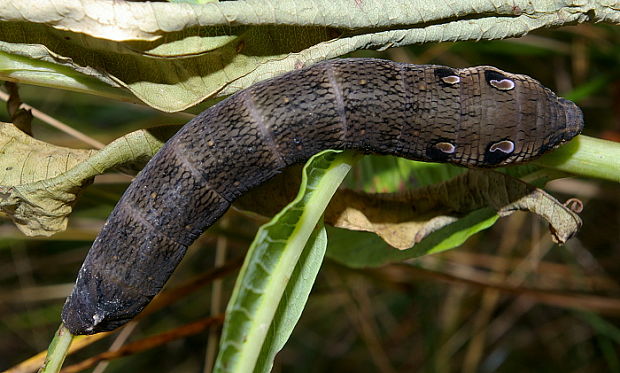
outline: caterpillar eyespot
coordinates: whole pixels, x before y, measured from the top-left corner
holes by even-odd
[[[456,84],[460,82],[460,77],[459,77],[455,75],[450,75],[441,78],[442,81],[447,84],[452,85]]]
[[[499,142],[498,142],[491,145],[489,149],[490,152],[500,151],[506,154],[509,154],[513,152],[515,148],[515,146],[513,142],[509,140],[504,140]]]
[[[452,144],[448,142],[440,142],[434,145],[439,150],[443,152],[443,153],[450,154],[454,153],[456,151],[456,147]]]
[[[128,322],[144,308],[163,286],[191,243],[223,214],[237,197],[274,176],[285,166],[302,162],[323,149],[352,149],[370,153],[386,154],[423,161],[444,161],[468,167],[494,167],[530,160],[576,136],[583,127],[582,113],[574,103],[558,97],[529,76],[508,73],[489,66],[458,69],[433,65],[412,65],[372,59],[340,59],[305,67],[297,62],[295,71],[256,84],[212,106],[185,125],[151,160],[126,191],[93,244],[80,270],[75,286],[62,311],[63,324],[74,334],[89,334],[112,330]],[[520,87],[508,94],[502,90],[514,88],[509,82]]]
[[[515,88],[515,84],[512,80],[508,79],[503,79],[501,80],[490,80],[489,83],[494,87],[500,90],[505,91],[511,90]]]
[[[496,69],[485,69],[484,74],[485,80],[493,87],[501,91],[505,91],[512,90],[515,86],[515,81],[509,77],[503,72]]]
[[[448,87],[449,86],[453,86],[460,82],[461,78],[459,77],[454,69],[446,67],[438,67],[434,69],[434,74],[444,86]]]

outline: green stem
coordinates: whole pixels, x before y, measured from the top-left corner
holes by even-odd
[[[66,355],[74,337],[65,326],[61,324],[49,346],[47,355],[44,363],[38,373],[55,373],[59,372],[65,359]]]
[[[570,173],[577,175],[598,178],[616,182],[620,182],[620,143],[581,135],[567,144],[533,162],[540,166]]]

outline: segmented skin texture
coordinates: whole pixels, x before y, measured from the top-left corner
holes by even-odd
[[[469,167],[492,167],[527,161],[575,137],[583,128],[582,112],[575,104],[557,96],[530,77],[507,73],[489,66],[459,69],[430,65],[411,65],[371,59],[344,59],[325,62],[259,83],[230,97],[205,111],[187,124],[157,153],[126,191],[93,244],[78,275],[76,285],[62,312],[63,322],[73,334],[91,334],[118,328],[138,314],[161,289],[193,241],[225,212],[237,197],[279,173],[284,167],[307,160],[312,155],[324,149],[353,149],[366,153],[388,154],[423,161],[448,162]]]

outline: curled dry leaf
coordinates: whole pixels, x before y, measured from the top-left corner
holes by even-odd
[[[503,173],[479,170],[470,171],[445,182],[401,193],[385,194],[373,194],[344,189],[336,193],[325,213],[325,222],[334,226],[347,229],[374,232],[390,245],[401,250],[410,248],[433,232],[455,221],[473,211],[486,207],[490,207],[496,210],[500,216],[506,216],[517,210],[529,211],[539,215],[549,222],[552,235],[556,242],[563,243],[575,234],[582,224],[579,216],[554,198],[542,190]],[[294,183],[290,183],[292,170],[284,174],[288,182],[276,179],[240,199],[235,206],[263,214],[271,215],[288,202],[296,189]]]
[[[114,168],[131,169],[140,169],[159,149],[167,138],[179,128],[177,126],[161,127],[148,130],[139,130],[119,138],[100,151],[75,149],[51,145],[37,140],[25,134],[9,123],[0,123],[0,170],[4,171],[0,180],[0,210],[12,220],[23,233],[29,236],[48,236],[66,229],[68,217],[79,194],[85,186],[89,185],[95,176]]]
[[[581,225],[580,217],[554,198],[542,190],[502,173],[490,171],[471,170],[466,173],[446,182],[403,193],[374,195],[349,191],[343,193],[343,197],[337,196],[326,212],[326,221],[335,226],[349,229],[375,232],[389,244],[400,249],[406,249],[413,246],[431,233],[453,222],[470,212],[485,207],[490,207],[496,210],[500,216],[506,216],[517,210],[529,211],[539,215],[549,222],[554,239],[559,243],[563,243],[575,234]]]

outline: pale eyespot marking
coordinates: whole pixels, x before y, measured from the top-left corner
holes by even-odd
[[[442,85],[452,86],[460,82],[460,77],[456,73],[454,69],[446,67],[439,67],[434,70],[434,75],[439,80]]]
[[[514,89],[515,85],[514,81],[513,81],[509,79],[503,79],[501,80],[490,80],[489,83],[492,86],[500,90],[506,91]]]
[[[448,154],[453,154],[456,150],[456,146],[448,142],[440,142],[436,144],[435,143],[435,147],[442,152]]]
[[[441,78],[441,79],[444,83],[452,85],[459,83],[461,79],[460,78],[459,76],[453,75],[450,75],[446,76]]]
[[[513,152],[515,148],[515,146],[513,142],[508,140],[504,140],[498,142],[491,145],[489,149],[490,152],[501,151],[502,153],[509,154]]]

